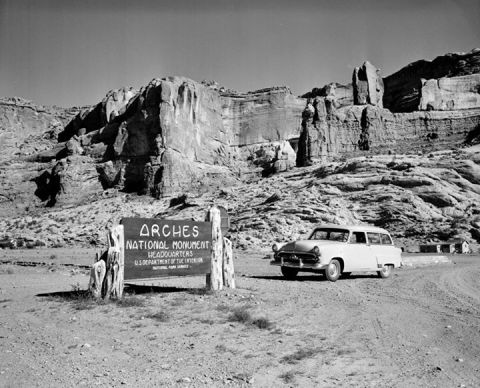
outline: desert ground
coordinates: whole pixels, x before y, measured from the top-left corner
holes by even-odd
[[[313,387],[480,387],[480,257],[472,255],[450,255],[453,263],[414,268],[397,269],[389,279],[381,279],[372,274],[357,274],[333,283],[318,275],[302,274],[294,281],[285,281],[277,267],[270,266],[264,252],[235,252],[237,288],[211,293],[204,289],[204,277],[179,277],[153,281],[149,284],[127,286],[125,298],[119,302],[94,302],[82,292],[88,287],[88,267],[92,262],[94,249],[53,248],[34,250],[0,250],[0,387],[124,386],[213,387],[267,387],[288,386]]]

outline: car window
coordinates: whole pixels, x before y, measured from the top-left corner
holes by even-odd
[[[336,229],[316,229],[312,234],[309,239],[314,240],[320,240],[341,241],[346,242],[348,238],[349,233],[348,230]]]
[[[365,244],[366,242],[366,237],[364,232],[353,232],[351,238],[351,243],[356,244]]]
[[[380,235],[379,233],[367,233],[369,243],[372,244],[381,244],[381,240]]]
[[[381,244],[388,245],[392,245],[392,241],[390,236],[386,234],[381,234]]]

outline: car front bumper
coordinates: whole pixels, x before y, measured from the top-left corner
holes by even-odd
[[[270,260],[270,265],[300,269],[301,270],[322,270],[327,268],[329,264],[324,264],[320,262],[314,263],[306,263],[301,259],[297,259],[299,260],[294,262],[290,261],[285,261],[282,259],[278,260],[280,261],[274,260]]]

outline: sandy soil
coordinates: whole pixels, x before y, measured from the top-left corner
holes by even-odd
[[[283,280],[277,267],[270,267],[260,254],[240,254],[236,261],[238,289],[209,294],[202,289],[204,282],[202,277],[175,278],[156,281],[154,287],[130,287],[123,303],[92,303],[75,290],[86,288],[88,283],[87,269],[63,265],[73,260],[88,266],[92,256],[87,250],[0,250],[0,387],[126,386],[231,387],[251,386],[256,387],[290,386],[311,387],[479,387],[480,381],[480,256],[454,256],[455,264],[397,270],[391,278],[383,279],[363,274],[331,283],[318,276],[303,275],[294,281]],[[47,264],[27,266],[12,264],[12,260],[35,261]]]

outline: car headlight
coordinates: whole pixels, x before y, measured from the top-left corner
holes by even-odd
[[[320,248],[317,246],[316,245],[313,249],[313,253],[317,256],[319,257],[320,255],[321,257]]]
[[[272,248],[273,252],[278,252],[280,249],[280,245],[276,243],[274,244],[273,244]]]

